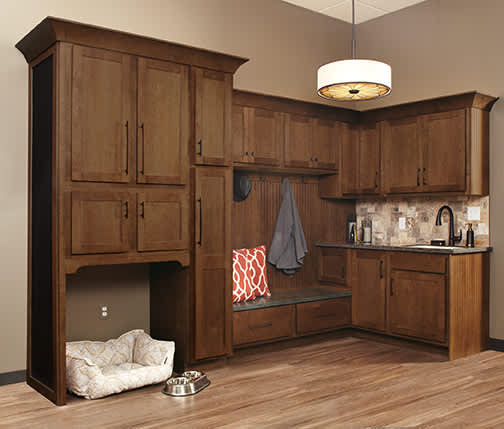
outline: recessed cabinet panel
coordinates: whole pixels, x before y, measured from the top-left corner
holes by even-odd
[[[466,170],[466,131],[465,110],[461,109],[453,111],[421,116],[422,129],[421,136],[423,148],[423,157],[424,163],[422,173],[422,183],[424,192],[459,191],[465,190]]]
[[[310,167],[312,157],[310,153],[312,145],[312,123],[313,119],[311,117],[291,114],[287,114],[285,124],[285,152],[284,154],[286,166],[295,167]]]
[[[280,165],[282,138],[282,120],[281,113],[258,108],[254,108],[250,110],[250,125],[251,123],[250,138],[252,143],[250,153],[255,163],[266,165]]]
[[[318,249],[318,277],[319,281],[343,284],[347,283],[348,270],[347,267],[347,249],[330,248],[320,247]]]
[[[138,193],[137,198],[138,240],[138,250],[142,251],[181,250],[188,249],[189,244],[188,225],[189,219],[187,193],[183,190],[178,191],[154,191],[142,193]]]
[[[343,124],[334,121],[316,118],[314,121],[313,130],[313,155],[316,168],[330,169],[334,169],[338,168],[340,150],[343,137]]]
[[[125,192],[72,192],[72,219],[71,223],[72,235],[72,254],[112,253],[125,252],[129,249],[128,233],[132,200],[130,194]]]
[[[187,179],[189,124],[189,90],[188,67],[170,62],[138,58],[138,134],[137,155],[138,162],[137,171],[137,179],[138,183],[185,184]]]
[[[380,142],[377,124],[362,125],[359,130],[359,147],[358,170],[358,189],[359,193],[368,194],[380,194]]]
[[[248,119],[248,108],[237,105],[233,105],[232,110],[232,145],[233,161],[241,163],[244,162],[250,162],[248,154],[248,136],[249,132]]]
[[[347,137],[343,139],[342,145],[341,189],[343,195],[352,195],[358,193],[359,175],[359,131],[357,126],[353,125],[347,125]]]
[[[81,181],[127,182],[130,171],[128,156],[132,144],[135,127],[134,120],[134,100],[135,86],[133,57],[110,51],[80,46],[73,46],[72,103],[72,140],[71,144],[72,156],[72,180]]]
[[[232,109],[232,75],[228,73],[218,72],[196,68],[192,68],[193,79],[195,80],[195,133],[196,139],[195,144],[196,164],[227,165],[231,162],[231,137],[232,129],[231,125]]]

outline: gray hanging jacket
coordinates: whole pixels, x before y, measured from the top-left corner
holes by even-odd
[[[304,234],[296,205],[289,180],[286,177],[282,182],[282,203],[280,208],[272,241],[268,257],[268,262],[286,274],[291,275],[302,266],[304,257],[307,252],[307,248]]]

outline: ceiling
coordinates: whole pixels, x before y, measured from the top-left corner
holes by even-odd
[[[425,0],[355,0],[355,22],[358,24],[378,17],[410,6],[419,3]],[[283,1],[305,8],[345,21],[351,23],[352,21],[352,0],[283,0]]]

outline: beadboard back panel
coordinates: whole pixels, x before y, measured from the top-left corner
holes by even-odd
[[[304,259],[304,266],[293,275],[289,277],[268,264],[268,281],[271,290],[295,288],[304,288],[317,285],[317,266],[315,241],[345,241],[346,216],[355,210],[355,202],[346,200],[335,201],[321,200],[318,196],[318,177],[284,176],[289,178],[299,213],[308,248],[308,252]],[[265,244],[268,252],[270,247],[282,199],[281,190],[282,175],[270,175],[248,174],[252,184],[252,189],[247,199],[241,202],[233,202],[232,209],[232,249],[253,247]]]

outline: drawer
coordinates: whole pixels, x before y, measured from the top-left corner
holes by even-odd
[[[346,297],[327,300],[297,304],[297,333],[299,334],[327,330],[351,324],[351,297]]]
[[[233,345],[261,342],[276,339],[287,338],[293,336],[293,312],[294,308],[292,304],[284,306],[255,310],[251,310],[238,312],[233,312]]]
[[[446,271],[446,266],[447,256],[426,254],[410,252],[390,252],[390,265],[391,269],[397,269],[409,271],[418,271],[423,272],[444,274]]]

